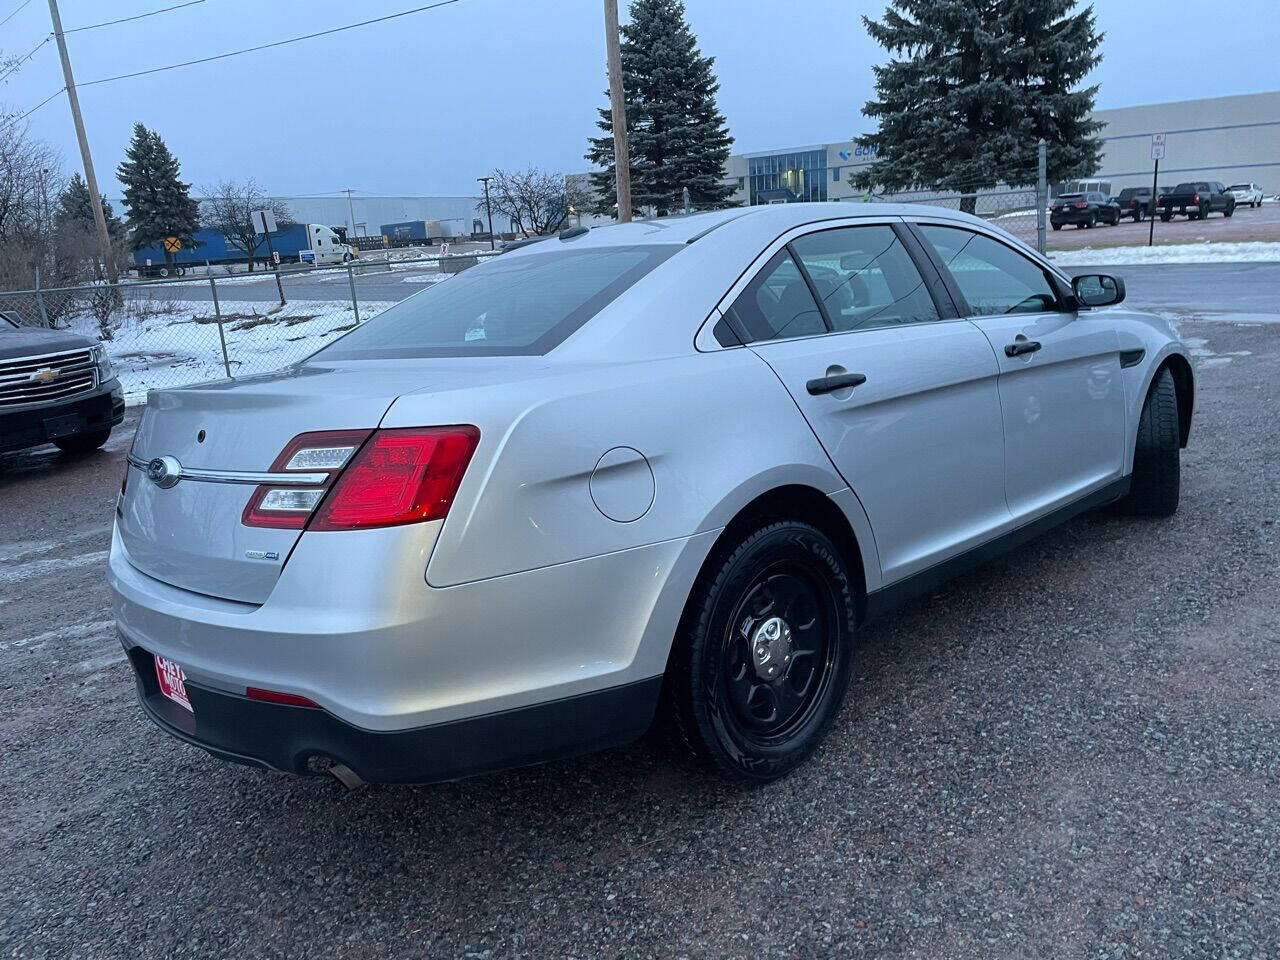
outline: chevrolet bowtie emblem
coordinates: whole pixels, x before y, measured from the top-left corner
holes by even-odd
[[[61,374],[60,369],[46,367],[32,373],[29,378],[30,382],[42,384],[47,384],[59,378]]]

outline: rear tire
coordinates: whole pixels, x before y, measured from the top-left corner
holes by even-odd
[[[727,778],[748,785],[779,779],[800,764],[822,742],[844,699],[851,671],[855,615],[854,593],[840,552],[826,534],[803,522],[785,520],[762,525],[718,548],[708,561],[691,594],[671,653],[664,685],[664,715],[678,745]]]
[[[91,452],[103,446],[110,436],[111,428],[95,431],[57,439],[52,442],[63,452],[71,454],[82,454]]]
[[[1159,517],[1171,516],[1177,511],[1180,495],[1180,442],[1179,419],[1176,391],[1171,371],[1166,367],[1159,372],[1149,391],[1140,418],[1137,435],[1130,491],[1120,502],[1120,509],[1126,514]]]
[[[1143,222],[1144,218],[1144,213],[1142,209],[1138,209],[1135,213],[1133,217],[1134,223],[1139,223]]]
[[[1172,213],[1161,213],[1160,218],[1162,222],[1169,222],[1172,217]]]
[[[1224,217],[1228,218],[1232,217],[1235,211],[1235,207],[1234,204],[1230,204],[1223,210]]]
[[[1053,223],[1051,228],[1055,231],[1058,231],[1062,229],[1062,223]]]

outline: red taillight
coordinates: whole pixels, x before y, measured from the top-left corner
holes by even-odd
[[[319,708],[319,704],[305,697],[297,695],[248,686],[246,690],[246,696],[250,699],[271,703],[292,706],[311,708]]]
[[[343,470],[306,529],[313,531],[332,531],[391,526],[443,518],[448,511],[479,438],[479,431],[471,426],[378,430]]]
[[[1199,204],[1200,200],[1200,196],[1197,192],[1193,197],[1193,203]]]
[[[344,431],[322,431],[301,434],[290,441],[269,467],[271,472],[292,473],[324,473],[328,478],[320,485],[308,487],[285,487],[278,485],[259,485],[251,496],[242,513],[242,521],[246,526],[288,529],[302,529],[338,473],[352,458],[373,431],[367,430],[348,430]],[[291,497],[295,502],[279,502]]]
[[[1075,208],[1080,209],[1084,209],[1088,206],[1087,202],[1076,202],[1074,205]]]

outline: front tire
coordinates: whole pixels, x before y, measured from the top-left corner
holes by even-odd
[[[1149,391],[1139,421],[1130,491],[1120,502],[1120,509],[1127,514],[1157,517],[1171,517],[1177,510],[1180,496],[1180,438],[1179,417],[1175,385],[1171,371],[1166,367],[1159,372]]]
[[[82,454],[91,452],[103,446],[107,441],[111,432],[111,428],[103,430],[93,431],[53,440],[54,445],[64,452],[71,454]]]
[[[801,763],[821,742],[842,705],[851,670],[855,608],[853,590],[841,553],[827,536],[809,524],[787,520],[762,525],[716,549],[691,593],[673,649],[664,686],[665,711],[676,740],[682,747],[729,779],[748,784],[764,783],[782,777]]]
[[[1235,211],[1235,204],[1229,204],[1224,210],[1224,217],[1228,218],[1232,217]]]

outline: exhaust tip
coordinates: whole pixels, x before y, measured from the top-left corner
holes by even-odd
[[[306,766],[308,773],[316,775],[330,774],[350,792],[358,790],[366,785],[365,781],[356,772],[346,765],[327,756],[319,754],[315,754],[308,757],[306,761]]]

